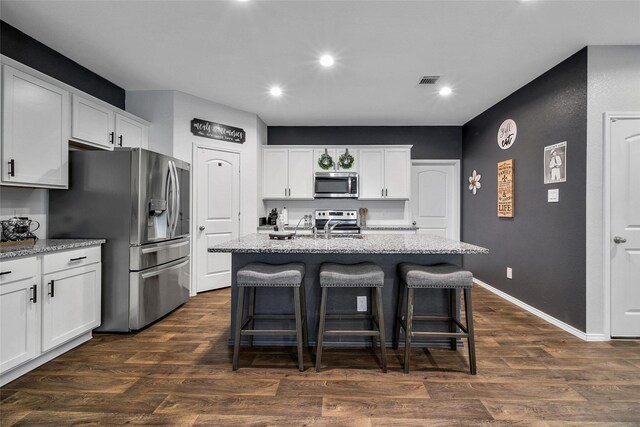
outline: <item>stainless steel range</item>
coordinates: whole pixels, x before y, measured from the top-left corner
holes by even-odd
[[[315,225],[319,232],[329,223],[329,227],[332,229],[330,234],[360,234],[361,230],[358,224],[358,212],[355,210],[315,210]]]

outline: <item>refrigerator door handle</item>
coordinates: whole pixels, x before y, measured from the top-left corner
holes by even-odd
[[[174,185],[173,170],[171,165],[171,161],[169,159],[168,164],[169,171],[168,171],[166,187],[166,195],[165,197],[167,201],[167,220],[169,236],[167,237],[171,237],[172,232],[173,218],[173,205]]]
[[[159,275],[166,271],[178,269],[189,263],[189,259],[187,259],[177,264],[173,264],[169,266],[163,268],[157,269],[153,269],[153,271],[148,272],[140,274],[141,278],[145,279]]]
[[[170,159],[169,164],[170,171],[172,178],[172,190],[171,211],[171,215],[170,230],[172,238],[175,234],[175,231],[177,227],[178,217],[179,190],[179,184],[177,174],[177,169],[174,162]]]
[[[174,172],[176,184],[176,205],[174,225],[173,230],[175,236],[175,234],[180,216],[181,193],[181,189],[180,180],[179,180],[177,167],[173,161]]]

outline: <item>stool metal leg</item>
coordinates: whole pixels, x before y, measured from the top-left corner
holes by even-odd
[[[323,339],[325,327],[325,322],[327,299],[327,289],[325,286],[322,290],[320,311],[320,315],[318,331],[317,340],[316,363],[316,371],[319,372],[320,371],[322,351],[323,345]]]
[[[235,327],[236,327],[235,332],[234,348],[232,368],[234,371],[238,369],[239,361],[239,355],[241,336],[241,332],[243,316],[244,308],[244,299],[245,287],[238,287],[237,290],[236,318]]]
[[[407,309],[406,323],[405,336],[405,343],[404,366],[404,372],[407,373],[409,372],[409,364],[411,348],[411,344],[413,321],[413,310],[414,292],[414,288],[408,288]]]
[[[449,303],[450,301],[449,307],[450,327],[450,332],[455,333],[457,332],[457,326],[453,320],[457,318],[457,294],[456,289],[451,288],[448,292],[449,294]],[[450,346],[451,350],[457,350],[457,338],[453,337],[450,340]]]
[[[376,290],[376,302],[378,321],[380,344],[382,363],[382,369],[385,374],[387,371],[386,344],[385,332],[382,297],[382,288],[377,287]]]
[[[370,309],[367,313],[371,316],[370,319],[370,329],[374,331],[377,321],[379,326],[380,319],[378,317],[377,303],[377,299],[374,288],[369,288],[370,292],[369,296],[371,303]],[[377,337],[374,335],[372,335],[371,338],[372,349],[375,349],[377,344],[376,345]]]
[[[249,316],[252,318],[248,326],[252,331],[254,328],[255,304],[256,287],[249,287]],[[253,335],[248,335],[248,344],[251,348],[253,345]]]
[[[399,284],[398,298],[395,325],[393,348],[397,350],[399,346],[400,331],[401,325],[403,301],[404,297],[404,291],[405,283],[401,280]]]
[[[300,288],[296,287],[294,290],[295,319],[296,327],[296,339],[298,359],[298,365],[300,372],[304,371],[303,358],[303,342],[302,325],[303,321],[302,318],[302,314],[300,292]]]
[[[472,297],[471,296],[472,289],[469,288],[464,289],[465,308],[466,326],[467,326],[468,338],[469,355],[470,371],[472,375],[476,375],[476,364],[475,343],[473,321]]]
[[[300,298],[302,318],[302,324],[303,344],[305,348],[308,347],[308,327],[306,307],[306,302],[305,285],[304,278],[300,286]]]

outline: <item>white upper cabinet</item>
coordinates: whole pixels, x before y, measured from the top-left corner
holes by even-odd
[[[115,112],[114,110],[74,94],[72,104],[72,115],[71,138],[92,146],[108,150],[113,150],[115,143]]]
[[[358,150],[353,149],[349,147],[343,147],[339,148],[326,148],[328,154],[330,155],[334,162],[333,168],[325,169],[319,166],[319,160],[321,155],[325,153],[325,148],[315,148],[313,158],[314,168],[314,172],[333,172],[337,171],[344,172],[358,172],[359,158]],[[349,168],[344,168],[340,166],[339,159],[341,155],[345,154],[347,148],[349,153],[354,159],[352,166]]]
[[[24,186],[50,188],[68,188],[69,96],[67,91],[8,66],[4,64],[2,84],[2,185]]]
[[[397,148],[374,148],[360,149],[360,199],[396,199],[401,200],[410,198],[410,172],[411,168],[410,147],[399,147]]]
[[[263,148],[263,199],[313,199],[313,149],[299,148]]]
[[[116,138],[115,145],[119,147],[148,148],[148,144],[149,126],[141,122],[116,112],[115,117],[115,130]]]
[[[309,199],[313,198],[314,188],[314,183],[313,170],[311,166],[313,159],[313,150],[309,149],[290,149],[288,155],[288,197],[292,199]]]

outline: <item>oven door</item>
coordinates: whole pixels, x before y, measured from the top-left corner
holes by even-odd
[[[189,256],[176,261],[152,268],[137,272],[130,272],[130,297],[129,330],[138,330],[167,314],[187,301],[189,297],[189,269],[190,261]]]

